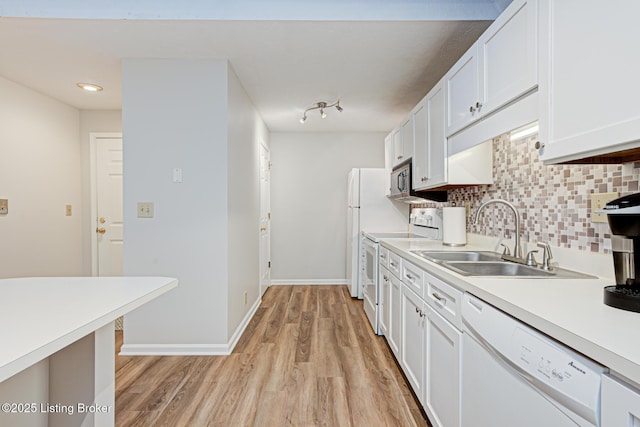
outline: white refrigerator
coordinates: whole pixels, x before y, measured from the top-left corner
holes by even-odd
[[[400,232],[408,230],[409,216],[409,205],[405,203],[391,200],[386,195],[386,188],[390,183],[390,176],[384,168],[360,168],[350,170],[348,177],[348,213],[346,278],[350,281],[351,297],[363,298],[362,289],[359,289],[359,260],[361,256],[361,241],[362,231],[375,232]]]

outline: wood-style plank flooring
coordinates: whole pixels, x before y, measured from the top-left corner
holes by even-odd
[[[261,305],[230,356],[209,356],[133,357],[116,356],[116,426],[273,426],[429,426],[428,422],[403,377],[383,337],[376,336],[368,323],[360,301],[351,298],[346,286],[275,286],[266,291]],[[120,332],[117,336],[116,351],[120,348],[122,337]]]

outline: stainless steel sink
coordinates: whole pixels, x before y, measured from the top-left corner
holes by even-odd
[[[498,276],[521,277],[549,277],[556,276],[555,272],[542,270],[538,268],[510,262],[502,261],[487,261],[483,262],[447,262],[442,265],[463,275],[470,276]]]
[[[471,251],[411,251],[417,255],[435,262],[468,261],[500,261],[500,255],[493,252]]]
[[[488,277],[519,278],[525,278],[592,279],[596,277],[577,272],[556,267],[551,272],[534,266],[530,266],[502,260],[501,255],[495,252],[481,251],[431,251],[417,250],[412,252],[417,255],[428,260],[436,263],[452,271],[465,276]]]
[[[550,271],[543,270],[537,267],[524,265],[506,261],[484,261],[470,262],[453,261],[440,263],[442,266],[465,276],[526,278],[573,279],[594,279],[597,277],[557,267]]]

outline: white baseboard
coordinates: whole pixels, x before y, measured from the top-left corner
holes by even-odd
[[[124,356],[173,356],[220,355],[230,355],[229,346],[226,344],[123,344],[119,355]]]
[[[294,279],[276,280],[272,279],[270,284],[275,286],[282,285],[347,285],[347,279]]]
[[[262,299],[261,296],[253,305],[241,322],[232,336],[228,344],[229,350],[228,354],[231,354],[237,343],[244,332],[249,323],[255,314],[261,303]]]
[[[227,344],[123,344],[119,355],[126,356],[199,356],[203,355],[212,356],[221,356],[230,355],[261,303],[261,299],[258,299],[245,316]]]

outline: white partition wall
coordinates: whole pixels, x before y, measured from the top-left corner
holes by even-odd
[[[267,140],[266,128],[226,60],[182,60],[130,59],[123,62],[124,225],[124,275],[166,275],[180,278],[181,286],[125,317],[123,354],[227,354],[260,302],[258,268],[258,231],[259,213],[258,144]],[[153,218],[138,218],[137,207],[138,202],[153,202]],[[174,169],[180,169],[181,179],[175,180]]]

